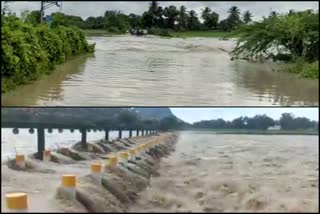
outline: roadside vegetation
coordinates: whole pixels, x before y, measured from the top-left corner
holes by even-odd
[[[1,92],[3,93],[11,90],[15,88],[19,85],[25,84],[31,81],[38,79],[41,75],[48,74],[54,69],[55,65],[63,63],[70,57],[77,54],[94,51],[94,44],[91,45],[87,43],[84,33],[78,27],[67,27],[57,24],[50,27],[46,24],[39,24],[40,18],[35,13],[31,13],[24,17],[19,18],[12,14],[5,14],[3,10],[1,17]]]
[[[238,40],[237,45],[233,52],[236,56],[253,60],[266,60],[270,59],[276,61],[282,61],[288,64],[286,70],[292,73],[296,73],[303,77],[315,79],[319,77],[319,13],[311,10],[296,12],[291,10],[290,12],[283,14],[271,13],[269,17],[265,17],[261,22],[255,22],[249,25],[242,26],[230,34],[230,36],[237,36]]]

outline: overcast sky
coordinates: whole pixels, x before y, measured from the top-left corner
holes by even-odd
[[[295,117],[306,117],[312,120],[318,121],[319,116],[319,112],[318,108],[297,108],[292,107],[288,108],[170,108],[173,114],[174,114],[181,119],[187,122],[191,123],[202,120],[206,120],[222,118],[225,120],[232,120],[238,117],[243,116],[248,116],[250,117],[259,114],[265,114],[275,119],[279,119],[281,116],[281,114],[286,112],[294,114]]]
[[[232,6],[238,6],[243,13],[246,10],[252,11],[254,20],[258,20],[267,15],[273,10],[280,12],[287,12],[291,9],[298,10],[302,10],[311,9],[318,10],[319,5],[318,1],[295,1],[279,1],[275,2],[269,1],[264,2],[260,1],[237,1],[189,1],[185,2],[181,1],[178,2],[174,1],[159,1],[160,6],[174,5],[178,7],[182,5],[186,6],[188,10],[194,9],[199,14],[204,7],[208,6],[220,15],[220,20],[226,18],[228,9]],[[99,1],[62,1],[62,12],[68,14],[80,16],[85,19],[90,16],[102,16],[106,10],[120,10],[127,14],[133,13],[138,14],[142,14],[148,7],[150,1]],[[28,1],[18,1],[10,3],[10,9],[19,15],[21,11],[28,10],[40,10],[40,2]],[[57,7],[51,7],[45,14],[58,11]]]

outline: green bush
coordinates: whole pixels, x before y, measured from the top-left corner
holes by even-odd
[[[293,73],[299,74],[300,76],[306,78],[315,79],[319,78],[319,61],[316,61],[312,63],[306,62],[305,60],[301,59],[297,59],[294,64],[289,64],[288,68],[287,69],[288,72]]]
[[[302,77],[307,78],[315,79],[319,78],[319,61],[315,61],[317,62],[309,63],[305,63],[302,68],[301,75]]]
[[[58,26],[56,28],[52,29],[45,25],[39,25],[33,26],[24,22],[13,16],[5,17],[3,16],[1,20],[2,37],[1,44],[2,45],[1,52],[1,85],[2,83],[1,92],[6,92],[13,89],[17,86],[28,82],[37,79],[40,75],[48,73],[54,69],[54,65],[65,62],[69,56],[83,52],[93,52],[94,50],[95,44],[89,45],[86,40],[84,33],[78,28]]]

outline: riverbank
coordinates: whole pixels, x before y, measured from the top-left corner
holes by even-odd
[[[8,16],[1,19],[2,50],[1,58],[2,62],[1,71],[1,93],[3,93],[14,90],[20,85],[28,84],[38,79],[42,76],[51,73],[54,69],[56,65],[64,63],[72,56],[81,54],[87,52],[91,53],[94,52],[95,44],[88,44],[84,34],[81,30],[75,27],[70,27],[58,26],[51,28],[46,25],[32,25],[24,22],[18,18],[13,16]]]
[[[110,142],[102,140],[90,143],[84,148],[80,144],[76,144],[71,148],[60,148],[51,152],[51,161],[48,162],[36,160],[33,155],[28,155],[26,159],[26,168],[18,168],[14,160],[2,163],[1,175],[2,185],[1,191],[2,195],[2,203],[6,205],[5,196],[6,193],[19,190],[28,194],[28,211],[40,212],[124,212],[133,204],[137,198],[139,193],[149,185],[151,177],[159,176],[157,170],[159,166],[160,158],[168,156],[170,152],[174,151],[174,143],[177,137],[172,133],[161,133],[156,135],[117,140]],[[60,183],[61,176],[65,174],[72,174],[76,175],[76,189],[75,198],[67,197],[66,193]],[[90,165],[93,163],[101,163],[103,167],[101,174],[101,183],[95,181],[95,174],[90,174]],[[130,151],[129,160],[120,158],[119,152]],[[119,158],[115,166],[111,160],[113,155]],[[135,148],[141,148],[142,150],[134,150],[136,155],[134,160],[131,151]],[[8,211],[6,206],[2,206],[2,212]],[[149,147],[140,147],[143,145],[149,145]]]
[[[248,135],[246,134],[259,135],[319,135],[319,131],[317,130],[252,130],[232,129],[191,129],[193,130],[188,130],[186,131],[197,132],[205,133],[224,134],[241,134]]]

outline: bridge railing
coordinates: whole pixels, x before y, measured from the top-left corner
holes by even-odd
[[[81,142],[84,147],[86,147],[87,141],[87,132],[91,130],[95,131],[99,130],[100,131],[104,131],[105,135],[104,140],[109,141],[109,131],[118,131],[118,139],[122,139],[122,131],[129,131],[129,138],[131,138],[134,130],[136,131],[136,136],[141,136],[154,134],[158,133],[156,129],[136,127],[113,127],[115,128],[105,127],[90,126],[80,125],[57,124],[51,123],[37,123],[15,122],[1,122],[1,128],[13,128],[13,134],[19,134],[19,129],[23,129],[28,128],[30,133],[34,133],[34,129],[38,130],[37,131],[37,157],[41,160],[43,160],[43,152],[45,149],[45,129],[52,132],[53,129],[58,129],[61,134],[63,129],[69,129],[72,131],[79,130],[81,134]]]

